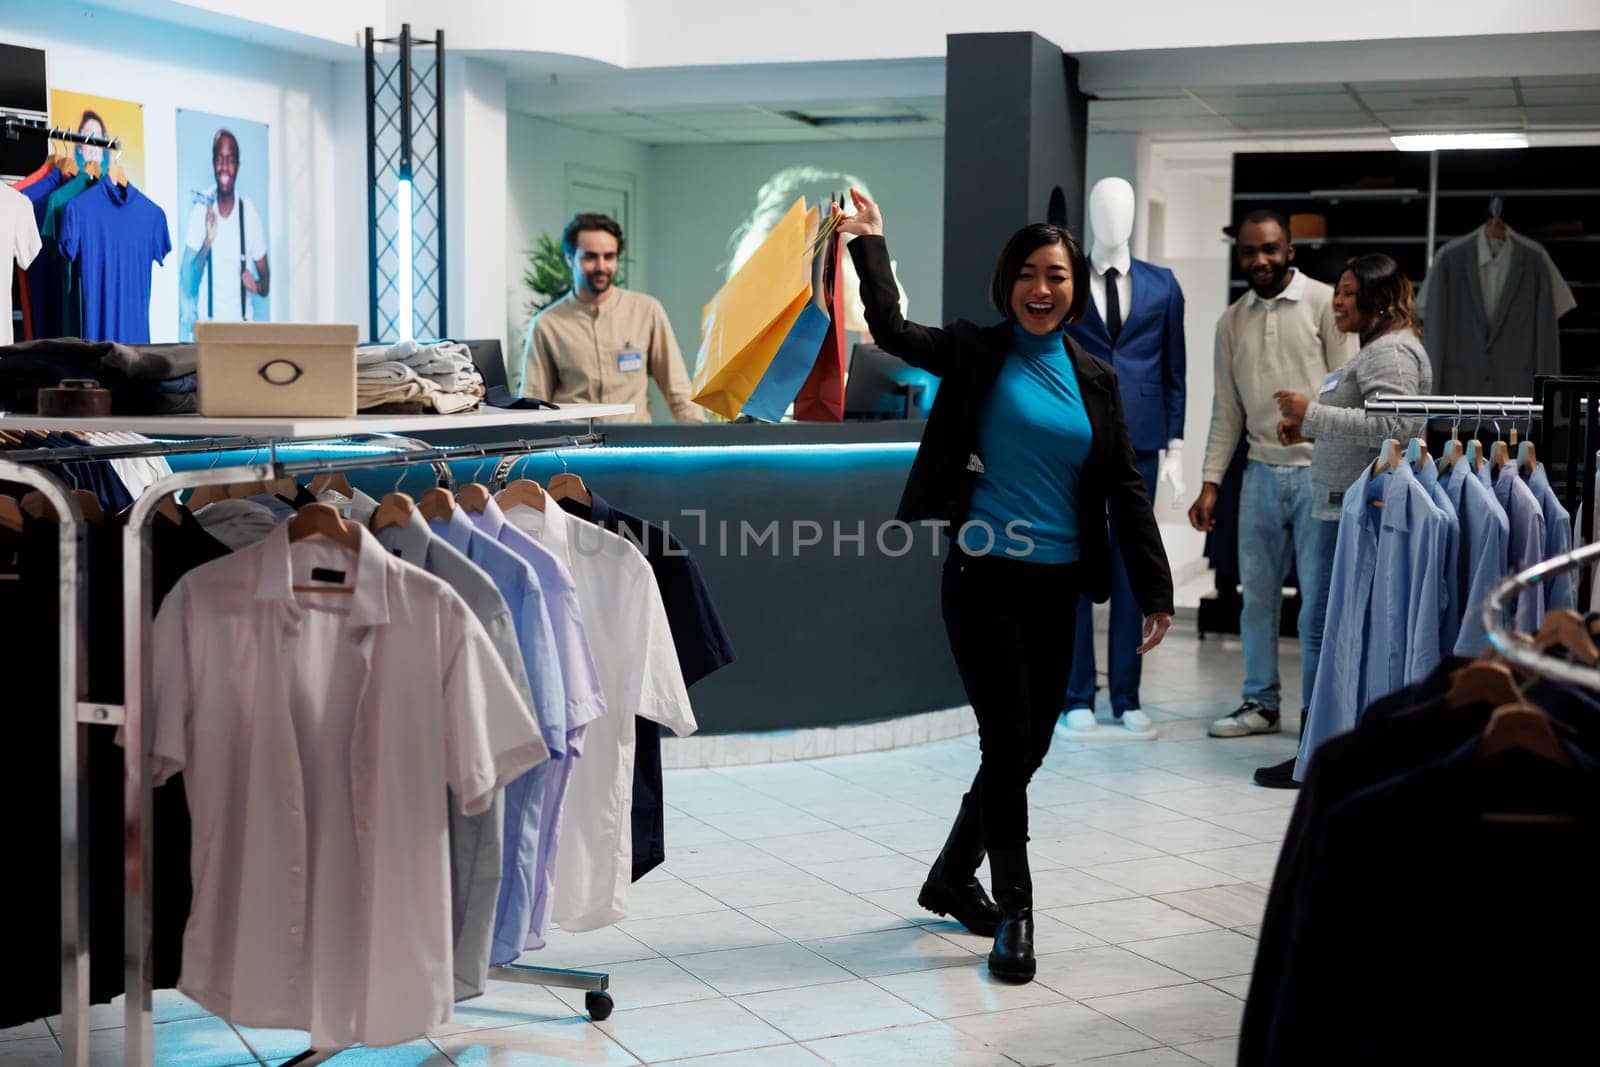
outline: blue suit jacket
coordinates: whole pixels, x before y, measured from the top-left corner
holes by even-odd
[[[1134,258],[1131,262],[1132,307],[1125,310],[1123,327],[1115,347],[1111,342],[1099,310],[1091,298],[1084,318],[1065,329],[1091,354],[1111,364],[1117,375],[1132,444],[1136,451],[1157,451],[1165,448],[1169,440],[1184,436],[1186,356],[1183,314],[1184,298],[1172,271]]]

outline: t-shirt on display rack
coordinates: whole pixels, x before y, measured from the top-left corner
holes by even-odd
[[[88,1003],[107,998],[106,973],[127,992],[125,1063],[152,1064],[152,987],[172,983],[211,1012],[238,1025],[309,1031],[312,1050],[290,1062],[317,1062],[347,1046],[403,1043],[449,1021],[453,1004],[482,993],[488,978],[583,989],[593,1018],[609,1016],[608,975],[517,964],[554,922],[570,932],[601,928],[627,916],[629,883],[640,858],[628,830],[636,716],[683,736],[696,728],[685,681],[732,659],[707,596],[698,626],[720,636],[716,655],[680,657],[661,594],[673,585],[624,534],[637,522],[583,489],[576,504],[519,481],[494,495],[478,484],[451,495],[449,462],[498,459],[497,483],[524,454],[598,445],[598,435],[437,447],[393,436],[316,458],[288,459],[278,451],[353,436],[347,426],[321,433],[307,420],[226,420],[188,418],[182,440],[0,451],[0,480],[36,490],[58,521],[0,530],[36,562],[2,591],[57,596],[56,627],[37,627],[36,652],[60,661],[58,685],[43,670],[39,703],[60,700],[60,1030],[64,1063],[88,1063]],[[179,471],[156,480],[130,505],[122,529],[85,523],[86,494],[66,488],[64,468],[146,456],[224,453],[265,446],[268,462]],[[122,763],[122,854],[98,865],[124,879],[121,945],[90,936],[104,901],[91,905],[91,761]],[[377,501],[350,487],[344,472],[433,465],[442,485],[415,502],[399,492]],[[472,426],[518,427],[614,414],[615,404],[472,415]],[[253,484],[262,495],[225,497],[194,512],[174,507],[176,492]],[[120,705],[101,677],[106,625],[120,631]],[[102,551],[121,556],[121,589],[96,588],[88,558]],[[169,833],[161,808],[179,774],[189,802],[180,833]],[[176,903],[161,887],[167,872],[193,873],[191,895]],[[283,516],[250,538],[248,505]],[[0,429],[39,432],[50,419],[11,416]],[[95,430],[136,431],[142,419],[107,417]],[[91,420],[64,419],[52,431],[83,430]],[[386,435],[392,429],[376,418],[363,431]]]

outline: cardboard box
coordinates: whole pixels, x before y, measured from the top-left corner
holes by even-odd
[[[360,327],[350,324],[245,323],[203,322],[196,323],[198,409],[202,416],[350,417],[356,414],[356,368],[355,349]]]

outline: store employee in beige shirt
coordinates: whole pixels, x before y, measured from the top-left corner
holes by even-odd
[[[1279,731],[1278,632],[1282,587],[1292,561],[1299,569],[1302,604],[1298,623],[1302,641],[1302,709],[1308,705],[1318,657],[1328,583],[1316,581],[1316,570],[1331,561],[1333,548],[1318,541],[1333,536],[1337,526],[1313,518],[1312,443],[1283,444],[1277,432],[1281,415],[1275,393],[1286,390],[1316,397],[1355,353],[1354,335],[1340,333],[1334,323],[1331,287],[1295,270],[1288,225],[1275,211],[1248,213],[1236,233],[1236,252],[1250,289],[1221,316],[1216,329],[1213,410],[1202,475],[1203,488],[1188,517],[1197,531],[1212,530],[1219,487],[1241,434],[1247,438],[1248,460],[1240,501],[1238,547],[1243,606],[1239,624],[1245,672],[1240,708],[1210,726],[1212,736],[1235,737]]]
[[[665,311],[655,298],[614,286],[619,256],[625,246],[621,226],[608,216],[588,213],[576,215],[563,231],[563,247],[574,281],[574,291],[540,311],[529,324],[520,365],[508,368],[508,385],[513,393],[564,403],[624,403],[634,405],[634,413],[607,421],[650,422],[648,379],[654,377],[678,422],[703,422],[704,412],[692,401],[689,377]]]

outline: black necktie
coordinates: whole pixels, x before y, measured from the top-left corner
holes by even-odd
[[[1108,334],[1113,344],[1117,341],[1123,324],[1117,280],[1120,272],[1115,268],[1108,268],[1105,272],[1105,317]]]

